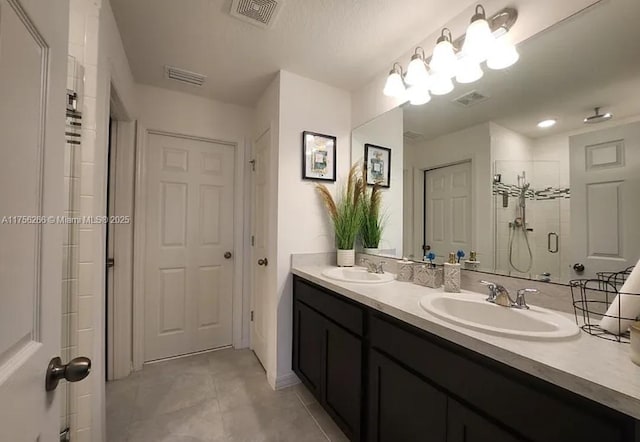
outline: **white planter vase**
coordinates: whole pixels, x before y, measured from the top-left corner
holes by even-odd
[[[355,249],[345,250],[337,249],[337,265],[340,267],[353,267],[355,263]]]
[[[363,251],[363,253],[371,255],[379,255],[380,253],[380,249],[378,248],[364,248]]]

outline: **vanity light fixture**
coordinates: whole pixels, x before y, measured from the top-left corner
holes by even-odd
[[[448,28],[444,28],[433,51],[433,55],[429,66],[434,74],[438,76],[452,78],[456,73],[458,59],[455,53],[455,49],[452,43],[452,39],[451,32]]]
[[[519,60],[519,54],[516,48],[510,40],[509,35],[503,35],[494,41],[493,49],[487,60],[487,66],[493,70],[500,70],[511,66]]]
[[[445,95],[449,93],[454,90],[454,85],[450,77],[445,75],[440,74],[436,74],[431,76],[431,84],[430,91],[435,95]]]
[[[541,121],[536,125],[540,128],[544,129],[552,127],[557,123],[557,120],[553,119],[547,119],[542,121]]]
[[[456,78],[456,82],[463,84],[473,83],[483,77],[484,73],[479,64],[474,58],[467,56],[463,55],[458,61],[457,67]]]
[[[417,47],[414,54],[411,58],[411,60],[408,66],[407,73],[405,77],[405,81],[408,85],[415,86],[428,87],[429,79],[429,74],[425,58],[425,53],[423,47]]]
[[[494,44],[496,40],[494,36],[487,20],[485,10],[482,5],[477,5],[470,24],[467,29],[464,42],[462,49],[462,53],[465,57],[469,57],[479,63],[485,61],[493,49]]]
[[[399,98],[405,95],[406,91],[403,79],[403,75],[404,75],[402,67],[399,63],[394,63],[393,67],[388,76],[383,92],[386,96]]]
[[[427,103],[431,100],[431,96],[429,92],[429,88],[425,86],[417,85],[415,86],[411,86],[407,91],[407,96],[409,100],[412,105],[422,105]]]
[[[486,62],[487,67],[494,70],[505,69],[518,61],[519,55],[508,34],[518,17],[517,9],[505,8],[488,18],[483,5],[477,5],[466,34],[454,40],[448,27],[443,29],[430,58],[426,57],[425,50],[421,47],[416,48],[405,75],[402,66],[396,62],[389,74],[383,91],[385,95],[409,101],[413,104],[423,104],[431,100],[431,95],[446,95],[454,89],[453,78],[460,84],[474,83],[485,75],[480,64]]]

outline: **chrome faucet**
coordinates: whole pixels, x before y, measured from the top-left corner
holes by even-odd
[[[539,291],[540,290],[527,288],[528,289],[521,289],[517,291],[517,295],[514,308],[524,309],[528,309],[531,308],[527,305],[526,301],[525,296],[528,293],[539,293]]]
[[[516,303],[509,294],[508,290],[503,286],[496,283],[491,282],[482,280],[481,283],[487,286],[489,292],[489,296],[486,301],[505,307],[511,307]]]
[[[538,293],[538,289],[521,289],[517,291],[517,296],[515,300],[513,300],[508,291],[504,286],[488,281],[479,281],[488,287],[489,291],[489,296],[486,301],[505,307],[520,309],[527,309],[531,308],[527,305],[525,295],[528,293]]]
[[[379,263],[375,263],[366,258],[362,258],[360,262],[364,266],[366,266],[369,273],[384,274],[384,265],[387,263],[384,261],[380,261]]]

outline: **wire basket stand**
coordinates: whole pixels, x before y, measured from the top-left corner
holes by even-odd
[[[600,327],[600,321],[605,317],[610,317],[618,321],[618,329],[622,328],[620,322],[630,320],[635,322],[636,318],[630,318],[608,315],[606,313],[613,302],[618,303],[618,312],[622,312],[621,307],[622,295],[627,296],[640,296],[640,294],[628,293],[621,293],[620,291],[634,267],[632,266],[618,272],[597,272],[597,279],[578,279],[570,281],[575,318],[578,326],[589,334],[604,339],[622,343],[630,343],[630,332],[626,331],[618,336]]]

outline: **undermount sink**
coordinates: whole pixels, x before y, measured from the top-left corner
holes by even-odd
[[[421,308],[439,318],[464,327],[480,331],[503,336],[528,340],[548,340],[565,339],[579,334],[579,329],[573,321],[552,311],[538,307],[532,307],[528,310],[503,307],[486,301],[486,296],[473,293],[462,293],[458,294],[444,294],[426,295],[420,301]]]
[[[335,280],[345,282],[365,284],[374,284],[387,283],[393,281],[396,277],[392,274],[386,273],[382,274],[372,273],[368,272],[364,267],[353,267],[349,268],[339,267],[335,268],[331,268],[323,271],[322,275]]]

